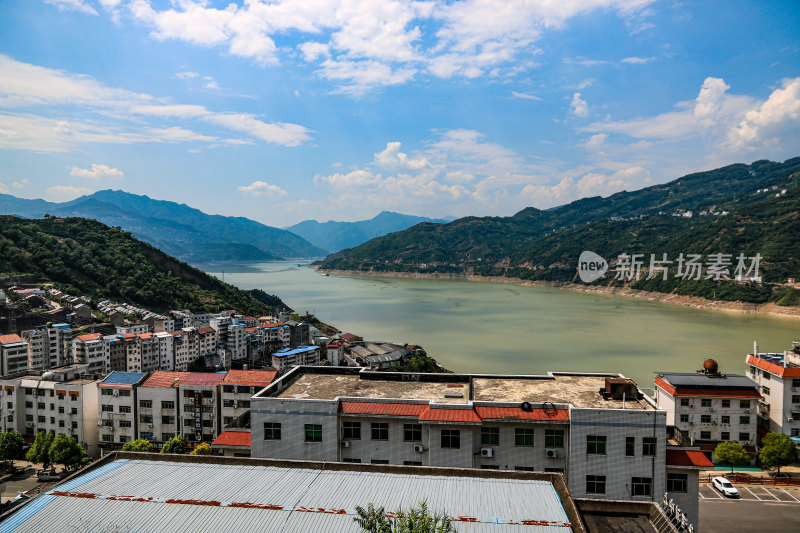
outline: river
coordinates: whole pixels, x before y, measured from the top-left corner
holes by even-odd
[[[224,280],[244,289],[258,288],[277,295],[298,312],[312,312],[322,321],[369,339],[420,344],[445,367],[457,372],[535,374],[549,371],[620,372],[636,380],[643,388],[650,388],[656,371],[696,371],[708,356],[717,360],[723,373],[745,373],[744,357],[758,340],[761,351],[782,351],[800,336],[800,321],[704,310],[613,295],[576,293],[557,289],[443,279],[384,278],[334,275],[324,276],[296,261],[203,266],[206,271]]]

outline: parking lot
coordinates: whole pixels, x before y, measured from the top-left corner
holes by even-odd
[[[699,492],[701,504],[703,500],[729,500],[733,501],[742,500],[762,501],[766,502],[775,503],[800,504],[800,487],[796,486],[764,485],[758,485],[737,483],[735,485],[739,492],[740,498],[728,498],[712,487],[711,483],[700,483]]]

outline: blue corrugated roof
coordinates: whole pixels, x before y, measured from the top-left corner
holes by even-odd
[[[315,350],[319,350],[319,347],[300,346],[300,347],[293,349],[287,348],[279,351],[272,354],[273,356],[282,357],[290,355],[304,353]]]
[[[102,381],[101,384],[128,385],[134,385],[144,378],[148,374],[142,373],[114,371]]]

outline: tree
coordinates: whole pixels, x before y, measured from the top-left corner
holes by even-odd
[[[186,453],[186,445],[181,435],[177,435],[166,442],[162,448],[161,453],[164,454],[182,454]]]
[[[65,468],[72,465],[79,464],[83,457],[83,449],[75,438],[67,436],[63,434],[59,434],[54,439],[49,449],[49,457],[52,462],[58,464],[62,464]]]
[[[41,463],[45,466],[49,465],[51,462],[49,451],[55,437],[54,433],[48,433],[41,430],[36,436],[34,443],[28,451],[26,455],[26,461],[33,463]]]
[[[190,453],[190,455],[202,455],[206,456],[212,454],[212,449],[210,444],[203,442],[194,448]]]
[[[776,466],[778,475],[780,475],[780,467],[792,464],[797,460],[797,449],[795,444],[788,435],[781,433],[773,433],[771,432],[762,438],[762,446],[759,453],[759,458],[762,464],[771,468]]]
[[[407,511],[399,510],[391,517],[387,516],[383,507],[377,509],[369,503],[367,510],[357,505],[356,510],[357,515],[354,519],[363,530],[370,533],[455,533],[456,531],[449,517],[443,512],[435,512],[432,517],[426,502],[423,502]]]
[[[731,473],[733,473],[733,467],[750,463],[750,456],[743,447],[734,441],[720,442],[715,449],[716,462],[730,465],[731,469]]]
[[[18,458],[22,453],[24,442],[21,435],[15,431],[8,431],[0,434],[0,460],[7,461]]]
[[[145,453],[152,452],[153,448],[152,444],[149,440],[145,439],[140,439],[125,443],[122,448],[122,451],[143,452]]]

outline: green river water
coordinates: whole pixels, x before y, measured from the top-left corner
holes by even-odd
[[[760,351],[782,351],[800,336],[800,321],[693,309],[678,305],[640,300],[621,296],[578,293],[560,290],[458,280],[324,276],[296,262],[253,263],[244,265],[204,265],[206,271],[223,279],[243,289],[259,288],[277,295],[298,312],[312,311],[320,320],[368,339],[420,344],[445,367],[457,372],[535,374],[552,371],[620,372],[634,379],[644,388],[651,388],[655,371],[693,371],[701,367],[704,358],[716,358],[723,373],[745,373],[744,358],[758,339]]]

